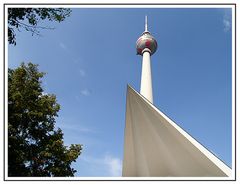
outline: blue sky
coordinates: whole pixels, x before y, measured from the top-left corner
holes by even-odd
[[[206,8],[110,8],[74,8],[71,16],[61,23],[44,23],[55,28],[55,30],[41,30],[42,37],[32,35],[23,31],[17,34],[17,46],[9,46],[8,64],[9,68],[15,68],[22,62],[31,62],[39,65],[39,70],[47,73],[42,82],[45,92],[56,94],[58,103],[62,106],[55,125],[63,130],[65,144],[84,144],[82,153],[73,167],[77,169],[76,176],[96,177],[101,176],[121,176],[125,120],[126,88],[128,83],[139,92],[140,87],[141,65],[142,56],[136,55],[135,42],[144,30],[144,16],[148,14],[148,28],[158,42],[158,50],[152,57],[152,71],[154,104],[169,117],[227,164],[231,167],[231,128],[232,121],[231,114],[231,78],[232,56],[231,9]]]

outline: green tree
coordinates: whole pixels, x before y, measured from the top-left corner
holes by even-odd
[[[58,116],[57,113],[60,109],[60,105],[56,101],[56,96],[44,93],[41,84],[41,79],[44,75],[44,73],[38,71],[38,66],[31,63],[26,64],[22,63],[20,67],[8,70],[8,176],[73,176],[76,171],[75,169],[71,168],[71,163],[76,161],[82,150],[82,146],[78,144],[71,144],[71,147],[64,146],[63,139],[63,134],[61,128],[55,129],[55,117]]]
[[[8,8],[8,40],[9,44],[13,44],[16,45],[16,30],[20,31],[23,29],[32,33],[32,35],[37,34],[35,35],[40,35],[40,29],[53,29],[53,28],[45,26],[38,26],[38,25],[41,20],[45,20],[54,21],[60,22],[70,15],[71,11],[70,9],[62,8]]]

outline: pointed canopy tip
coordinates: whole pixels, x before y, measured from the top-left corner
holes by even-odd
[[[127,89],[130,89],[128,88],[133,89],[133,87],[129,84],[127,84]]]
[[[130,84],[127,84],[127,92],[132,91],[133,91],[139,94]]]

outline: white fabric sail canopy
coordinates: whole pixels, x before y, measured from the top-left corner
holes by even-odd
[[[160,111],[141,95],[128,85],[127,95],[125,135],[124,148],[123,171],[123,177],[201,177],[227,177],[231,175],[231,169],[187,133]]]

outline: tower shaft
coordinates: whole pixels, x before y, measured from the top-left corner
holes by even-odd
[[[142,68],[141,81],[140,94],[141,94],[152,103],[153,103],[152,83],[151,70],[150,50],[146,48],[144,52],[143,50]]]
[[[157,49],[157,42],[155,39],[148,30],[147,16],[145,16],[145,30],[142,34],[138,39],[136,43],[137,54],[142,56],[142,72],[141,77],[140,94],[141,94],[149,101],[153,104],[153,98],[152,85],[151,66],[151,55],[153,55]]]

